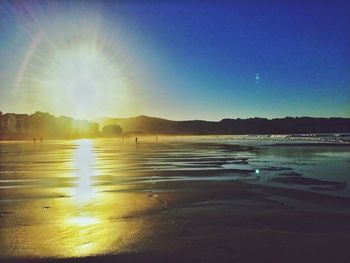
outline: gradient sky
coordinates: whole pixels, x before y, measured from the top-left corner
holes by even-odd
[[[51,112],[56,115],[70,115],[74,117],[89,118],[104,116],[127,117],[141,114],[178,120],[183,119],[197,119],[218,120],[225,118],[304,116],[337,116],[350,117],[350,1],[232,1],[233,3],[214,3],[215,1],[174,1],[48,1],[0,1],[0,109],[4,112],[32,113],[37,110]],[[101,69],[91,87],[72,95],[69,80],[79,66],[88,68],[85,73]],[[95,104],[88,109],[78,107],[79,102]]]

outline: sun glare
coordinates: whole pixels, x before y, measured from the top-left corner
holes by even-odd
[[[96,172],[94,168],[95,162],[95,158],[91,143],[91,140],[78,140],[78,147],[76,150],[74,157],[75,162],[76,174],[78,180],[76,188],[74,190],[74,196],[76,201],[81,205],[88,204],[96,194],[93,185],[93,181],[92,177],[96,176]]]
[[[94,217],[82,216],[76,216],[78,217],[73,217],[68,220],[72,225],[81,226],[79,227],[89,226],[94,224],[98,224],[99,223],[98,219]]]
[[[69,108],[72,115],[81,118],[88,118],[96,115],[103,106],[110,103],[110,98],[114,98],[116,102],[120,103],[126,94],[125,85],[118,73],[118,69],[113,65],[108,62],[108,59],[101,50],[82,45],[75,47],[66,49],[59,53],[52,53],[50,59],[50,65],[46,70],[45,77],[42,81],[46,88],[55,94],[53,102],[54,106],[59,109],[62,107]],[[119,105],[116,103],[114,107]]]
[[[113,114],[117,115],[132,114],[138,104],[138,96],[133,96],[138,86],[135,82],[135,66],[130,66],[133,59],[130,53],[122,30],[119,26],[104,20],[97,10],[91,6],[83,9],[73,16],[59,9],[50,10],[51,18],[37,14],[36,19],[41,23],[35,23],[28,18],[21,22],[32,37],[26,46],[21,64],[15,77],[13,88],[14,95],[18,96],[22,105],[37,110],[46,111],[58,115],[64,115],[82,119],[90,119]]]

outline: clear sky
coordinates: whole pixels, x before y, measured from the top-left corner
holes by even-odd
[[[56,115],[68,115],[81,118],[93,118],[101,116],[120,117],[146,115],[174,119],[197,119],[218,120],[225,118],[304,116],[337,116],[350,117],[350,1],[252,1],[184,1],[2,1],[0,3],[0,110],[5,112],[31,113],[37,110],[50,112]]]

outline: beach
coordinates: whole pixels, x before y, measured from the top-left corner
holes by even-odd
[[[97,139],[44,141],[0,142],[0,262],[6,262],[176,262],[348,262],[350,235],[350,147],[348,143],[312,138],[282,138],[218,136],[140,138],[137,145],[133,139]]]

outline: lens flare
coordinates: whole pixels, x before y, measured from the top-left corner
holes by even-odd
[[[131,59],[127,50],[128,45],[123,37],[124,34],[118,25],[109,23],[103,19],[103,13],[95,2],[90,5],[71,4],[70,8],[72,12],[68,12],[61,7],[53,4],[47,4],[45,12],[41,12],[43,7],[23,3],[14,10],[16,20],[24,32],[31,36],[18,67],[13,87],[13,92],[18,98],[21,105],[29,105],[39,110],[43,110],[59,115],[66,115],[78,118],[89,119],[111,114],[122,115],[126,113],[132,114],[137,106],[137,100],[134,95],[134,90],[137,85],[134,77],[134,73],[130,63]]]

